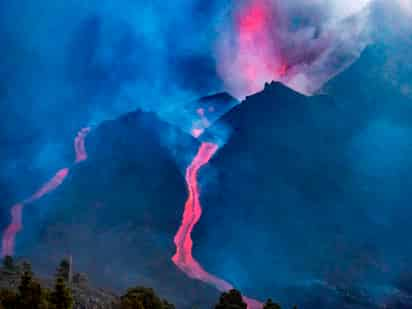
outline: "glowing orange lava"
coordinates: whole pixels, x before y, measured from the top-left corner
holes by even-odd
[[[15,241],[16,236],[23,228],[23,212],[24,206],[29,204],[41,198],[61,185],[68,175],[71,169],[67,168],[62,168],[47,182],[38,189],[35,193],[25,200],[23,202],[13,205],[11,209],[11,222],[7,227],[3,233],[2,240],[2,247],[1,256],[14,255]],[[85,139],[91,128],[83,128],[77,135],[74,142],[76,157],[75,163],[78,163],[87,159],[87,153],[85,149]]]
[[[87,135],[90,131],[91,129],[88,127],[80,130],[75,138],[74,142],[74,146],[76,157],[76,158],[75,162],[78,163],[87,160],[87,153],[85,147],[85,139]]]
[[[192,255],[193,242],[191,236],[194,227],[200,219],[202,212],[202,208],[200,202],[200,193],[197,178],[200,168],[207,164],[218,149],[218,145],[213,143],[203,142],[200,147],[194,159],[186,170],[186,181],[188,189],[188,197],[185,204],[182,222],[175,236],[174,240],[176,247],[176,252],[172,259],[176,266],[191,278],[199,280],[214,286],[220,291],[227,291],[234,288],[231,284],[207,272]],[[248,309],[255,309],[262,308],[262,304],[255,300],[245,297],[244,300],[248,305]]]

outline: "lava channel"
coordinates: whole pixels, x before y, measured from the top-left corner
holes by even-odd
[[[191,278],[196,279],[214,286],[220,291],[223,292],[233,289],[232,285],[224,280],[207,272],[192,255],[193,242],[191,236],[193,229],[200,219],[202,213],[202,209],[200,201],[200,192],[197,178],[199,170],[209,162],[218,149],[218,145],[213,143],[203,142],[193,160],[186,170],[185,176],[188,190],[188,197],[185,204],[182,222],[174,238],[174,242],[176,246],[176,252],[172,259],[175,265],[187,275]],[[247,304],[249,309],[262,309],[262,304],[256,300],[245,297],[243,299]]]
[[[68,175],[70,171],[70,169],[66,167],[59,170],[49,181],[44,184],[33,194],[22,202],[16,204],[11,207],[11,221],[4,231],[2,237],[2,245],[1,256],[12,256],[15,252],[15,240],[17,235],[23,228],[23,210],[26,205],[30,204],[51,192],[61,185]],[[78,133],[74,141],[74,148],[76,157],[75,164],[83,161],[87,159],[87,153],[85,147],[85,139],[91,128],[83,128]]]

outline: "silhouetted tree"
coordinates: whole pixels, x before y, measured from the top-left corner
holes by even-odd
[[[175,306],[173,304],[169,303],[165,300],[163,300],[163,309],[175,309]]]
[[[125,295],[121,296],[121,301],[120,308],[123,309],[174,309],[174,306],[166,301],[161,299],[155,294],[154,290],[150,288],[140,287],[137,287],[128,289]]]
[[[70,263],[68,259],[63,259],[60,264],[57,270],[57,277],[61,277],[62,278],[66,281],[67,281],[69,280],[70,268],[71,267]]]
[[[238,291],[233,289],[231,290],[223,293],[220,297],[219,302],[215,307],[215,309],[247,309],[247,305],[243,301],[241,293]]]
[[[20,308],[44,309],[48,307],[48,305],[45,291],[41,287],[40,283],[34,280],[31,272],[25,271],[22,275],[20,284],[18,288],[19,292],[17,299],[17,307]]]
[[[16,309],[17,307],[17,293],[11,290],[7,289],[1,289],[0,292],[0,304],[1,304],[0,308],[9,309]]]
[[[29,273],[33,275],[31,263],[30,265],[30,262],[26,261],[23,261],[22,265],[22,269],[23,273],[25,272]]]
[[[56,309],[71,309],[73,306],[74,301],[71,290],[67,287],[64,278],[61,277],[57,277],[55,284],[54,290],[50,293],[50,302],[51,308]]]
[[[265,304],[264,303],[263,309],[281,309],[281,306],[279,304],[275,303],[270,299],[269,298]]]
[[[3,266],[6,270],[13,271],[17,268],[16,267],[14,263],[13,257],[8,255],[3,258]]]
[[[20,280],[20,284],[18,288],[19,292],[19,294],[20,302],[25,302],[22,300],[25,300],[29,298],[31,283],[32,285],[33,279],[32,274],[28,272],[23,272],[23,273]]]

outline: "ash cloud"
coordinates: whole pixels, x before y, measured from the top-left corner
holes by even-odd
[[[307,94],[313,94],[328,80],[356,60],[366,45],[376,39],[381,29],[397,38],[401,37],[399,30],[408,28],[409,1],[326,1],[322,0],[262,1],[271,10],[262,12],[268,15],[268,27],[257,39],[260,45],[252,46],[246,42],[242,49],[237,48],[236,23],[239,17],[249,5],[260,1],[225,2],[180,0],[169,3],[162,1],[106,1],[36,2],[27,0],[16,3],[0,4],[0,18],[3,47],[1,53],[3,78],[0,83],[1,109],[5,115],[0,137],[16,139],[20,136],[26,140],[41,133],[39,144],[26,151],[33,152],[38,170],[47,166],[47,176],[59,166],[64,166],[61,158],[50,158],[61,148],[56,141],[66,139],[71,149],[71,138],[80,127],[90,122],[96,123],[139,107],[155,112],[167,121],[174,123],[185,110],[184,104],[199,96],[226,89],[240,98],[263,87],[265,81],[278,79],[294,89]],[[406,139],[410,132],[376,122],[355,140],[353,148],[355,153],[353,165],[362,168],[361,173],[374,171],[374,165],[382,159],[377,151],[371,161],[369,156],[373,150],[368,143],[390,129],[399,142],[388,142],[389,147],[406,147]],[[245,79],[244,61],[257,65],[258,69],[251,88]],[[14,175],[21,175],[22,168],[3,160],[10,168],[1,168],[4,179]],[[228,259],[223,268],[240,276],[238,261]],[[378,213],[370,209],[375,221],[387,220],[387,208]],[[262,60],[266,58],[275,71],[268,70]],[[412,88],[399,84],[407,94]],[[282,280],[291,280],[288,274],[281,274]],[[244,25],[253,28],[253,18]],[[134,139],[133,132],[126,138]],[[247,274],[236,283],[247,279]],[[21,177],[13,180],[20,184]],[[255,54],[259,50],[264,54]]]
[[[0,87],[3,114],[8,115],[1,128],[1,137],[15,139],[16,122],[22,127],[21,135],[40,135],[46,139],[46,143],[56,143],[60,140],[68,140],[83,126],[97,124],[104,120],[113,119],[124,113],[139,108],[155,112],[166,121],[179,125],[183,114],[189,113],[187,104],[202,96],[222,91],[223,87],[216,71],[213,50],[221,21],[229,9],[230,1],[201,1],[179,0],[169,4],[162,1],[74,1],[57,4],[51,1],[38,2],[27,0],[11,4],[0,4],[1,13],[0,30],[2,43],[1,60],[3,77]]]
[[[192,111],[187,104],[198,97],[225,90],[240,98],[261,89],[266,81],[280,80],[294,89],[306,94],[313,94],[329,79],[352,63],[371,40],[370,31],[374,28],[375,18],[369,9],[380,5],[385,12],[391,6],[392,17],[409,12],[410,0],[399,0],[392,2],[373,0],[351,1],[300,0],[286,1],[263,0],[221,1],[179,0],[169,4],[161,1],[73,1],[59,5],[50,1],[37,2],[27,0],[17,3],[1,5],[0,31],[4,47],[1,52],[3,77],[0,87],[3,114],[8,115],[2,126],[1,137],[15,139],[16,122],[23,128],[20,134],[28,137],[39,135],[45,139],[42,143],[53,145],[72,138],[80,127],[111,119],[139,107],[156,113],[169,122],[179,125],[182,118],[189,118]],[[264,30],[261,35],[239,46],[239,20],[242,16],[248,18],[248,9],[264,8]],[[248,80],[248,71],[252,71],[253,83]]]
[[[367,45],[373,43],[381,27],[393,28],[401,20],[407,22],[412,6],[411,0],[384,1],[372,0],[353,1],[297,0],[288,1],[266,0],[249,0],[236,3],[231,19],[220,38],[217,48],[218,69],[227,89],[236,96],[241,98],[261,90],[266,82],[274,80],[282,82],[291,88],[306,95],[314,94],[329,80],[345,69],[357,59]],[[388,18],[383,20],[376,15],[392,15],[392,20]]]
[[[0,3],[0,38],[2,45],[0,56],[2,79],[0,83],[0,111],[3,116],[0,128],[0,142],[8,150],[1,153],[0,168],[1,183],[5,183],[0,193],[6,206],[30,194],[57,169],[73,162],[72,139],[81,127],[98,124],[104,120],[117,118],[121,114],[140,108],[155,112],[165,120],[180,125],[178,120],[188,113],[186,104],[196,98],[222,89],[215,68],[211,50],[217,33],[216,28],[227,4],[216,1],[209,2],[182,0],[167,3],[159,1],[75,1],[60,3],[49,1],[39,2],[28,0],[12,3]],[[28,175],[22,180],[21,174]]]
[[[13,3],[0,2],[0,39],[2,46],[0,53],[0,70],[2,77],[0,84],[0,111],[3,116],[0,126],[0,144],[4,150],[0,156],[0,195],[2,199],[0,223],[1,232],[10,221],[10,206],[30,195],[60,168],[72,164],[74,156],[72,142],[77,131],[87,125],[94,125],[138,108],[155,112],[165,120],[174,123],[186,113],[185,104],[202,95],[219,90],[219,80],[215,71],[210,50],[215,34],[214,26],[221,13],[222,3],[183,0],[170,3],[158,1],[79,1],[61,2],[25,0]],[[43,206],[31,208],[33,213],[24,216],[26,235],[19,237],[17,247],[22,248],[32,243],[39,226],[51,210]],[[166,136],[167,142],[173,147],[179,143],[174,136]],[[191,75],[196,76],[196,80],[188,80]],[[136,138],[131,131],[129,139]]]

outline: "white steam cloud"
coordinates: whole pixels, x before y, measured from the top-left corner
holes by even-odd
[[[401,12],[400,17],[412,16],[412,0],[352,0],[348,1],[336,0],[291,0],[287,1],[271,0],[245,0],[236,5],[232,20],[223,33],[217,47],[218,70],[229,92],[240,98],[261,90],[265,82],[280,81],[297,91],[307,95],[315,93],[329,80],[353,63],[360,55],[366,46],[373,41],[375,28],[380,22],[376,17],[376,10],[397,10]]]

